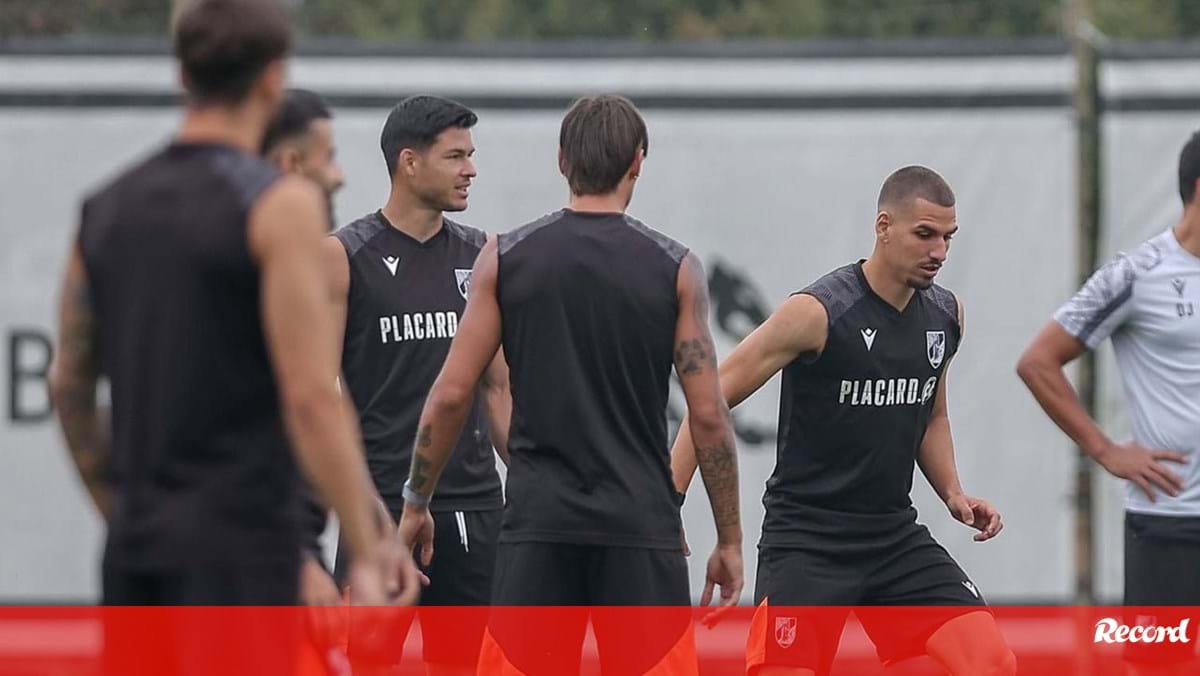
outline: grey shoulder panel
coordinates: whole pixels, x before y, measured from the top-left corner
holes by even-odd
[[[534,221],[517,228],[509,232],[498,235],[498,253],[502,255],[508,253],[512,248],[537,231],[557,221],[562,218],[564,211],[560,210],[544,216]]]
[[[811,295],[817,298],[824,306],[831,326],[864,296],[864,292],[855,272],[853,263],[839,268],[823,276],[797,293]]]

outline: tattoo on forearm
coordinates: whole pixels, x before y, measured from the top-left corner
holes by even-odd
[[[680,376],[701,373],[707,368],[716,368],[716,362],[715,351],[710,341],[700,338],[681,340],[676,348],[674,356],[676,367]]]
[[[727,438],[714,445],[696,445],[696,456],[718,527],[738,525],[740,519],[737,463],[735,446],[731,438]]]
[[[102,512],[107,512],[108,495],[107,472],[110,454],[109,427],[102,418],[107,412],[98,409],[96,398],[98,363],[94,316],[86,279],[79,275],[68,275],[63,294],[55,372],[55,404],[67,444],[83,482]]]
[[[64,292],[64,303],[59,344],[60,357],[68,367],[72,375],[94,375],[96,371],[95,328],[90,293],[85,283],[77,281],[68,285]]]
[[[410,479],[410,484],[414,490],[423,490],[427,485],[430,479],[429,472],[432,467],[432,461],[421,453],[432,446],[432,433],[431,426],[427,424],[419,430],[415,446]]]

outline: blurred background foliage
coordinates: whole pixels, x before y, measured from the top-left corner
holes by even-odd
[[[716,41],[724,39],[887,38],[957,37],[1015,38],[1056,36],[1061,32],[1063,0],[284,0],[293,7],[302,35],[317,37],[349,37],[372,41],[528,41],[590,38],[642,41]],[[1,0],[0,5],[0,36],[163,35],[171,12],[170,0]],[[1200,0],[1092,0],[1098,29],[1116,39],[1179,39],[1200,36]]]

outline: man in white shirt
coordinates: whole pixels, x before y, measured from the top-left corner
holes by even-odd
[[[1200,175],[1200,131],[1185,144],[1179,161],[1179,190],[1185,209],[1177,225],[1105,264],[1056,314],[1025,351],[1016,370],[1050,418],[1108,472],[1127,481],[1125,532],[1125,605],[1200,605],[1200,311],[1200,200],[1195,199]],[[1066,364],[1111,337],[1132,421],[1133,441],[1118,443],[1109,439],[1084,409],[1062,370]],[[1150,674],[1183,667],[1179,662],[1194,660],[1197,626],[1188,626],[1191,640],[1186,643],[1138,644],[1125,654],[1136,674]],[[1160,616],[1152,624],[1178,624]],[[1138,616],[1136,624],[1146,624],[1147,618]]]

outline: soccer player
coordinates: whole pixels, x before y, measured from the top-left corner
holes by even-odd
[[[1126,254],[1120,254],[1094,273],[1084,286],[1057,311],[1021,356],[1017,371],[1049,417],[1086,453],[1112,475],[1126,480],[1125,523],[1125,604],[1131,606],[1200,605],[1200,437],[1200,205],[1196,198],[1200,169],[1200,136],[1198,132],[1186,143],[1179,158],[1178,185],[1184,211],[1178,223]],[[1133,440],[1121,444],[1110,439],[1087,413],[1065,375],[1064,366],[1110,337],[1130,409]],[[1191,624],[1191,643],[1129,644],[1125,655],[1137,673],[1175,673],[1183,661],[1195,660],[1196,623]],[[1177,618],[1157,617],[1156,624],[1175,624],[1186,615]]]
[[[311,180],[321,188],[329,201],[332,224],[332,197],[344,185],[344,175],[338,162],[332,122],[332,112],[324,99],[314,92],[302,89],[289,89],[275,117],[265,132],[261,148],[262,155],[280,172],[297,174]]]
[[[281,173],[293,173],[311,180],[322,189],[332,212],[332,197],[343,185],[343,173],[336,160],[336,146],[334,142],[331,111],[325,101],[315,92],[290,88],[264,135],[260,153]],[[301,524],[304,545],[300,584],[301,601],[308,605],[339,605],[342,599],[337,586],[325,565],[319,539],[327,525],[327,509],[307,491],[302,499]]]
[[[344,384],[357,405],[372,479],[396,519],[403,506],[402,492],[421,408],[459,328],[471,283],[471,269],[485,241],[485,232],[447,219],[444,214],[467,209],[470,184],[476,175],[471,130],[478,117],[459,103],[433,96],[415,96],[402,100],[388,115],[381,134],[381,146],[392,188],[384,207],[343,227],[325,242],[325,255],[345,336],[341,362]],[[481,388],[472,388],[468,398],[469,426],[454,440],[454,455],[441,493],[431,507],[439,516],[436,538],[441,555],[426,570],[430,583],[420,598],[424,606],[487,606],[490,600],[503,498],[493,447],[504,455],[511,407],[506,364],[493,346]],[[431,674],[474,673],[487,613],[448,616],[440,612],[422,612],[423,657]],[[346,567],[339,548],[339,573]]]
[[[868,259],[836,269],[789,298],[720,364],[720,384],[730,406],[738,405],[782,369],[777,462],[763,498],[765,509],[755,592],[757,609],[747,650],[747,672],[764,676],[829,673],[846,613],[795,608],[799,606],[904,605],[946,606],[898,618],[898,611],[859,611],[859,616],[885,663],[927,653],[956,675],[1012,674],[1016,665],[976,587],[917,519],[910,497],[915,460],[953,518],[978,530],[975,541],[992,539],[1002,527],[1000,514],[989,502],[965,494],[957,476],[947,408],[946,371],[962,337],[962,303],[933,280],[947,257],[951,238],[957,231],[954,193],[938,173],[911,165],[889,175],[879,193],[874,250]],[[685,425],[675,444],[672,460],[676,489],[685,492],[695,470],[695,442]]]
[[[567,112],[560,131],[559,166],[570,187],[570,206],[487,242],[474,268],[472,289],[460,330],[422,412],[401,524],[402,539],[419,544],[424,559],[443,555],[428,506],[469,410],[474,386],[500,344],[510,363],[513,407],[506,509],[500,537],[493,602],[510,608],[492,613],[480,669],[499,674],[505,662],[524,673],[576,673],[587,615],[544,616],[533,626],[510,606],[656,605],[682,608],[665,619],[658,613],[593,619],[605,673],[646,673],[657,668],[697,669],[691,639],[687,568],[682,549],[679,502],[671,484],[666,417],[670,369],[674,365],[694,414],[691,423],[719,534],[708,568],[705,603],[719,583],[723,604],[736,604],[742,582],[741,543],[735,444],[726,407],[718,389],[705,279],[698,259],[683,246],[626,214],[649,142],[645,123],[633,104],[621,96],[580,98]]]
[[[324,198],[308,180],[282,176],[257,156],[265,129],[281,100],[291,36],[287,14],[271,0],[195,0],[184,7],[175,26],[174,44],[187,97],[181,129],[169,145],[129,169],[85,201],[77,239],[72,243],[60,307],[60,344],[53,372],[53,393],[66,439],[84,480],[109,524],[103,567],[103,599],[106,604],[284,605],[296,602],[301,545],[294,507],[299,483],[294,457],[338,515],[359,563],[353,572],[359,600],[381,605],[395,589],[402,551],[376,527],[372,490],[349,406],[336,389],[335,335],[325,282],[311,271],[319,268],[321,239],[327,229]],[[103,374],[112,386],[111,436],[96,404],[96,384]],[[407,598],[415,597],[417,572],[410,564],[404,568]]]

